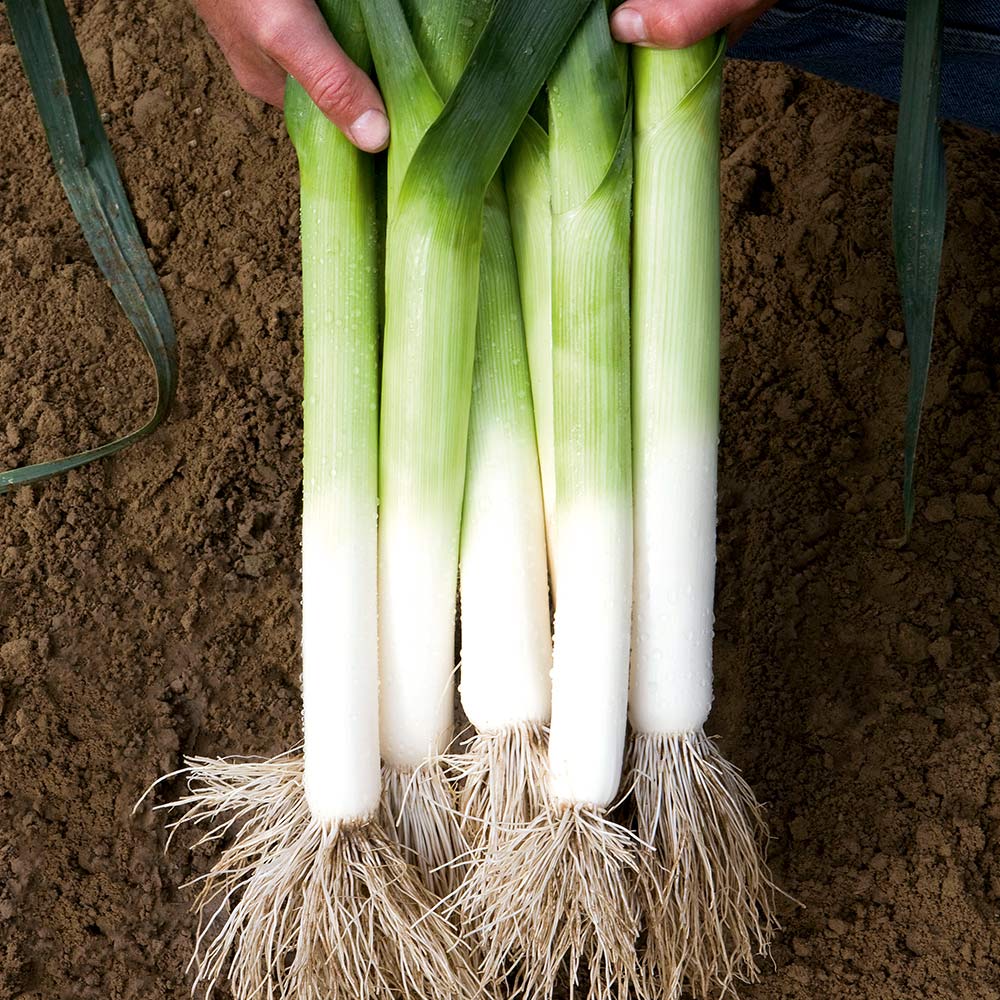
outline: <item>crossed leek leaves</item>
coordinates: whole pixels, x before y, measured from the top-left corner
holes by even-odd
[[[70,457],[0,473],[0,495],[15,486],[34,483],[114,453],[151,433],[168,414],[177,384],[176,340],[166,301],[146,253],[98,113],[89,78],[62,0],[7,0],[6,12],[43,123],[57,171],[96,260],[137,333],[156,370],[157,397],[154,412],[146,424],[122,438]],[[937,119],[942,35],[940,0],[908,0],[899,122],[893,181],[893,238],[910,358],[910,372],[904,442],[904,541],[909,535],[913,520],[915,455],[930,358],[945,220],[946,192],[944,155]]]

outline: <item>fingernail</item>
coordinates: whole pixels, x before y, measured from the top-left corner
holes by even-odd
[[[626,8],[620,8],[613,15],[611,21],[612,32],[615,38],[621,42],[628,43],[638,43],[646,40],[646,30],[643,18],[637,11]]]
[[[365,112],[355,120],[348,130],[350,138],[364,151],[375,152],[382,149],[388,141],[390,128],[388,119],[384,113],[376,109],[372,109]]]

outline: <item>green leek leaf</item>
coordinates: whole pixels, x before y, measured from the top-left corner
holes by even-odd
[[[914,488],[915,456],[930,359],[946,212],[946,173],[943,147],[937,117],[940,76],[942,20],[939,0],[909,0],[906,20],[901,95],[893,181],[893,240],[909,355],[910,372],[904,442],[904,539],[910,535],[915,507]]]
[[[152,432],[167,415],[176,390],[177,370],[175,334],[162,289],[148,259],[101,121],[87,72],[62,0],[8,0],[6,11],[46,134],[53,160],[73,210],[97,262],[152,361],[156,373],[157,399],[153,414],[144,426],[114,441],[70,457],[0,473],[0,495],[15,486],[34,483],[115,453]]]
[[[588,7],[586,0],[553,0],[541,6],[533,0],[503,0],[495,9],[464,71],[440,116],[428,130],[412,160],[405,186],[426,186],[447,198],[450,192],[475,192],[481,197],[555,61],[564,48],[569,35]]]

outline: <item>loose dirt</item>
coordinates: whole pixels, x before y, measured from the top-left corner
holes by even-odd
[[[900,531],[901,426],[908,366],[890,249],[890,190],[895,111],[889,104],[777,66],[729,65],[724,120],[724,351],[717,636],[718,692],[711,726],[769,807],[777,880],[803,906],[783,905],[784,931],[748,1000],[1000,998],[1000,572],[1000,214],[1000,140],[955,125],[946,128],[951,197],[935,351],[920,451],[918,515],[909,546],[888,544]],[[177,323],[183,373],[173,418],[154,438],[114,459],[0,501],[0,1000],[181,1000],[194,929],[182,883],[206,870],[213,856],[184,833],[166,851],[162,815],[132,807],[150,781],[179,765],[182,754],[278,753],[299,741],[300,326],[295,161],[278,113],[242,96],[187,6],[166,0],[73,2],[70,6],[116,153]],[[5,20],[0,25],[0,468],[89,447],[137,423],[153,397],[146,362],[93,263],[57,184]]]

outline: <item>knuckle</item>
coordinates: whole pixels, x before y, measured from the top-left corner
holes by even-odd
[[[318,107],[326,112],[347,112],[360,96],[357,83],[349,68],[342,65],[333,65],[326,68],[315,77],[310,88],[311,96]]]
[[[293,26],[286,17],[279,14],[267,13],[258,17],[254,26],[253,36],[256,43],[262,50],[270,55],[279,55],[288,49],[290,36]]]

